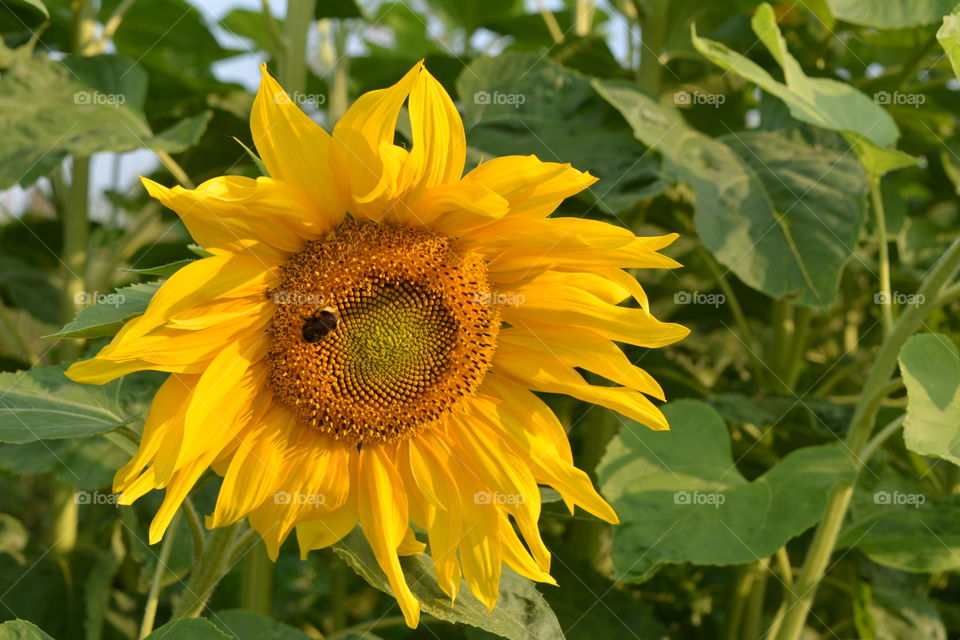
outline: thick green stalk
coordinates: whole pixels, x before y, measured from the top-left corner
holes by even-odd
[[[269,617],[272,605],[273,579],[273,563],[267,554],[265,547],[261,540],[242,559],[241,608]]]
[[[644,88],[653,93],[659,93],[663,66],[660,59],[661,52],[664,47],[667,33],[669,0],[651,0],[641,8],[638,0],[634,0],[635,6],[641,11],[641,46],[642,50],[639,69],[637,75],[637,80]]]
[[[179,511],[171,521],[165,537],[162,543],[149,590],[139,633],[139,639],[142,640],[151,634],[154,626],[163,576],[166,572],[180,518]]]
[[[218,583],[231,568],[234,555],[236,534],[239,529],[239,523],[215,529],[210,536],[203,555],[195,564],[191,577],[174,610],[172,619],[196,617],[200,615]]]
[[[288,93],[303,92],[306,86],[308,69],[306,53],[309,28],[313,24],[316,0],[289,0],[287,8],[287,13],[283,24],[282,33],[284,41],[284,54],[279,61],[278,78],[281,85]]]
[[[953,279],[960,267],[960,239],[957,239],[925,277],[918,292],[920,303],[907,309],[894,323],[891,330],[884,340],[869,372],[845,442],[847,448],[855,455],[858,467],[863,465],[861,455],[865,449],[873,429],[880,396],[895,369],[900,349],[909,337],[919,329],[925,317],[940,306],[941,290]],[[854,488],[853,484],[840,483],[831,491],[823,517],[815,533],[794,589],[787,599],[787,610],[776,636],[777,640],[797,640],[800,636],[820,582],[827,568],[852,497]]]
[[[889,255],[885,215],[883,204],[879,177],[874,176],[870,177],[870,187],[871,199],[875,215],[879,246],[879,280],[881,304],[881,317],[884,334],[888,335],[892,329],[894,318],[894,301],[892,296]]]

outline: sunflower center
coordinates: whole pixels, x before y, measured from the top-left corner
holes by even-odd
[[[281,287],[267,293],[277,306],[273,321],[269,380],[275,397],[289,407],[304,422],[335,437],[360,443],[403,439],[442,419],[475,391],[492,362],[500,315],[489,301],[485,262],[474,253],[458,251],[447,237],[432,232],[366,222],[346,221],[325,239],[311,242],[284,265]]]

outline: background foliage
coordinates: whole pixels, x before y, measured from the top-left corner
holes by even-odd
[[[958,354],[960,139],[960,20],[950,0],[797,0],[768,5],[751,0],[536,1],[509,0],[327,1],[207,6],[180,0],[2,0],[0,8],[0,301],[0,620],[0,639],[109,639],[152,638],[467,638],[799,638],[945,639],[960,634],[960,358]],[[130,177],[136,169],[165,184],[191,185],[223,173],[259,175],[247,124],[259,62],[265,59],[300,105],[327,127],[360,92],[389,85],[421,58],[457,100],[467,127],[468,163],[515,152],[568,163],[601,178],[588,192],[563,204],[560,213],[618,222],[640,235],[680,232],[681,238],[668,252],[686,266],[674,272],[639,273],[657,317],[687,324],[694,333],[677,346],[627,354],[665,384],[672,432],[657,433],[598,408],[549,397],[567,425],[579,466],[591,472],[624,521],[612,529],[580,513],[571,518],[548,490],[542,524],[560,587],[535,586],[513,574],[504,575],[501,603],[491,615],[468,594],[451,606],[434,585],[428,559],[410,558],[404,568],[428,615],[417,632],[404,628],[383,577],[358,534],[301,562],[291,541],[273,568],[247,534],[203,534],[195,513],[210,513],[219,478],[207,477],[164,545],[148,546],[145,530],[159,497],[117,509],[110,493],[111,475],[134,451],[147,405],[163,376],[139,373],[102,387],[78,386],[62,377],[64,364],[94,350],[143,309],[163,278],[198,255],[183,227]],[[204,549],[229,549],[225,576],[201,619],[176,619],[204,567]]]

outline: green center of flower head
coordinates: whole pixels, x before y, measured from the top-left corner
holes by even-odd
[[[280,287],[267,293],[276,304],[270,354],[270,383],[275,395],[303,421],[335,437],[357,442],[394,440],[412,435],[427,425],[442,418],[476,390],[491,364],[499,325],[499,314],[489,301],[485,262],[476,254],[457,251],[448,238],[433,232],[348,220],[326,238],[311,242],[283,267],[284,279]]]

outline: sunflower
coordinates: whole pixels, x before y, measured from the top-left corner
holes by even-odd
[[[154,488],[166,491],[149,531],[151,544],[159,540],[192,487],[209,467],[224,478],[208,526],[221,527],[247,517],[274,559],[294,528],[302,554],[329,546],[360,525],[411,627],[418,623],[419,605],[405,581],[398,556],[424,552],[411,524],[425,532],[440,588],[455,599],[462,581],[490,609],[496,604],[502,563],[531,580],[552,583],[549,554],[538,531],[541,483],[556,488],[572,513],[575,505],[612,524],[618,517],[574,464],[565,429],[537,392],[560,393],[608,408],[655,429],[668,429],[664,416],[647,396],[664,399],[655,379],[627,359],[616,342],[655,348],[680,340],[688,329],[653,318],[643,289],[625,268],[676,268],[677,262],[658,253],[677,236],[636,237],[627,229],[590,219],[549,217],[560,202],[590,186],[596,178],[568,166],[522,155],[489,159],[465,174],[465,130],[454,103],[421,62],[392,87],[363,94],[328,134],[295,105],[264,67],[251,118],[252,138],[271,177],[218,176],[191,190],[142,180],[149,194],[177,213],[197,243],[211,254],[180,269],[163,283],[142,315],[131,320],[94,358],[73,364],[66,374],[75,381],[99,385],[140,369],[170,372],[150,407],[138,452],[114,477],[121,504],[130,504]],[[394,145],[396,121],[405,102],[408,106],[411,147]],[[576,369],[594,372],[617,386],[591,385]]]

